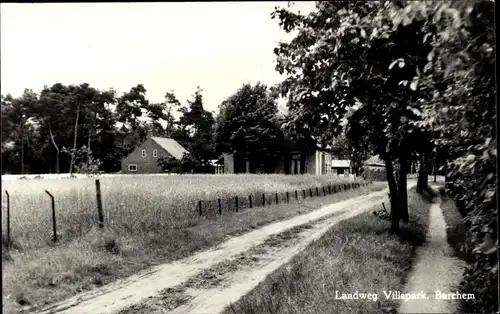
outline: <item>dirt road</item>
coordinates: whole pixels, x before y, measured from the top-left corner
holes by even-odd
[[[174,312],[219,312],[229,303],[235,301],[254,287],[270,273],[287,261],[313,241],[321,236],[332,226],[342,220],[353,217],[369,209],[375,204],[380,204],[387,196],[388,190],[381,191],[326,206],[312,212],[266,226],[262,228],[231,239],[211,249],[181,260],[162,265],[93,291],[81,294],[54,305],[38,313],[42,314],[57,313],[163,313],[170,310]],[[412,187],[415,183],[409,182],[408,187]]]

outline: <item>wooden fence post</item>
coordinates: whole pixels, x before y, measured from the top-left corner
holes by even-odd
[[[222,213],[221,200],[222,199],[218,198],[218,205],[219,215],[222,215]]]
[[[201,218],[202,214],[202,202],[200,199],[198,203],[199,211],[199,215]]]
[[[312,189],[310,187],[309,189],[309,193],[310,197],[313,197]]]
[[[303,197],[305,200],[306,196],[306,191],[304,188],[303,193]]]
[[[289,202],[289,193],[290,192],[286,191],[286,200],[288,204]]]
[[[322,188],[323,192],[323,196],[326,196],[326,190],[324,186]]]
[[[236,196],[235,199],[235,209],[237,213],[238,211],[238,196]]]
[[[275,195],[276,204],[278,204],[279,203],[278,192],[276,192]]]
[[[249,195],[249,208],[252,208],[253,206],[252,201],[252,197],[253,196]]]
[[[265,193],[263,193],[262,196],[262,206],[265,206]]]
[[[293,191],[295,192],[295,197],[297,201],[298,199],[298,194],[297,190]]]
[[[330,196],[331,194],[331,185],[328,185],[328,190]]]
[[[316,187],[316,196],[319,196],[319,189],[320,188]]]
[[[7,243],[6,245],[8,249],[10,246],[11,241],[11,237],[10,216],[10,196],[7,190],[5,191],[7,198],[6,197],[7,203]]]
[[[46,190],[45,189],[46,194],[48,194],[51,199],[52,218],[53,228],[53,241],[54,243],[57,242],[57,236],[56,219],[55,206],[55,202],[54,198],[52,194]]]
[[[96,198],[97,202],[98,218],[99,228],[103,228],[104,226],[103,208],[102,207],[101,192],[100,183],[99,179],[96,179],[95,183],[96,185]]]

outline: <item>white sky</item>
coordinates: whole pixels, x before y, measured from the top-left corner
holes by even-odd
[[[273,49],[279,40],[290,38],[270,16],[275,6],[286,7],[287,1],[277,2],[115,3],[1,4],[1,93],[19,96],[26,87],[38,92],[45,86],[60,82],[64,84],[80,84],[85,82],[99,89],[113,88],[120,94],[139,84],[143,84],[147,90],[147,97],[154,102],[163,101],[166,92],[172,90],[183,104],[195,91],[197,86],[202,86],[205,109],[215,111],[220,103],[247,82],[255,83],[259,80],[269,85],[279,82],[281,78],[275,70],[275,60]],[[296,2],[294,7],[306,13],[314,6],[314,2]]]

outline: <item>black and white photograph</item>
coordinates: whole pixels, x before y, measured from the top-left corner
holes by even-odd
[[[496,33],[494,0],[334,0],[328,1],[84,2],[1,2],[0,6],[2,312],[8,314],[215,314],[500,313],[496,117]]]

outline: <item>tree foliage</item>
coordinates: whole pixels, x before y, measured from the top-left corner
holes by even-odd
[[[146,89],[140,84],[118,98],[114,90],[99,90],[86,84],[68,85],[57,83],[51,86],[45,86],[39,94],[27,89],[20,97],[15,98],[10,95],[2,95],[1,103],[2,115],[2,173],[40,173],[79,172],[93,174],[100,172],[117,172],[121,166],[121,159],[136,148],[138,144],[146,138],[147,130],[152,128],[156,136],[171,136],[182,131],[188,125],[175,120],[174,114],[181,106],[173,91],[166,93],[164,102],[150,103],[146,96]],[[199,131],[196,137],[188,136],[187,150],[194,149],[194,154],[199,160],[195,171],[208,171],[208,160],[213,157],[213,129],[214,119],[211,113],[205,111],[197,122]],[[199,96],[198,103],[202,100]]]
[[[342,133],[342,120],[347,117],[348,121],[346,134],[352,141],[359,141],[352,149],[359,155],[379,154],[386,163],[389,187],[391,191],[392,229],[398,231],[399,219],[408,220],[405,173],[400,174],[401,182],[396,182],[394,175],[395,168],[406,171],[410,159],[414,158],[415,146],[410,144],[418,139],[426,147],[424,140],[426,131],[412,122],[420,119],[418,107],[427,97],[426,91],[416,91],[413,79],[424,66],[432,46],[423,39],[428,28],[424,23],[394,23],[393,15],[400,7],[387,1],[371,2],[317,2],[315,11],[306,16],[293,13],[285,9],[276,9],[273,17],[280,19],[280,24],[286,31],[297,30],[299,34],[289,43],[280,43],[275,52],[278,58],[277,71],[288,74],[287,79],[279,85],[280,94],[287,97],[289,110],[294,119],[287,127],[293,129],[300,125],[306,126],[308,130],[325,144],[331,144],[333,137]],[[393,164],[397,159],[400,164],[398,168]]]
[[[233,95],[224,101],[219,108],[219,115],[216,122],[216,141],[217,145],[216,149],[218,153],[234,153],[236,156],[253,158],[252,163],[255,165],[265,164],[266,168],[271,168],[273,162],[280,153],[280,148],[282,144],[282,135],[277,114],[278,111],[276,102],[267,86],[258,82],[256,85],[245,84]]]
[[[447,161],[447,188],[463,214],[469,228],[466,250],[474,262],[467,272],[465,291],[476,293],[476,299],[468,301],[474,312],[494,312],[498,309],[497,293],[493,288],[498,279],[495,241],[497,237],[496,212],[496,156],[494,64],[495,60],[494,1],[481,0],[475,2],[417,1],[317,2],[315,11],[305,16],[278,7],[273,14],[285,31],[296,31],[297,35],[288,43],[280,43],[275,50],[278,60],[276,70],[289,76],[277,87],[281,95],[287,97],[289,110],[294,119],[285,126],[292,129],[302,125],[327,142],[340,133],[342,119],[347,118],[346,136],[349,140],[351,155],[378,154],[385,160],[391,196],[392,218],[398,205],[405,209],[406,176],[404,170],[412,160],[420,161],[419,188],[427,184],[427,165],[430,159]],[[399,167],[399,178],[397,182],[392,178],[396,160]],[[398,213],[405,220],[404,210]]]

